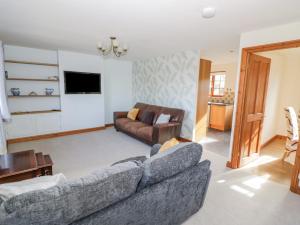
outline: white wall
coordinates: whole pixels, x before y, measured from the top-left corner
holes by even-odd
[[[105,98],[105,124],[109,124],[113,123],[113,111],[126,111],[133,107],[132,90],[132,62],[112,59],[105,59],[104,62],[104,70],[105,78],[104,82]]]
[[[225,85],[225,89],[229,88],[230,90],[230,87],[233,92],[235,89],[236,80],[237,70],[237,62],[232,62],[234,63],[220,64],[214,64],[213,62],[211,70],[212,72],[217,71],[226,71],[226,78]]]
[[[32,65],[6,63],[4,68],[8,71],[9,77],[44,78],[56,75],[60,78],[59,82],[37,82],[7,81],[7,94],[11,94],[9,89],[13,87],[20,87],[21,93],[26,95],[33,90],[39,94],[44,94],[45,87],[53,87],[55,90],[54,94],[60,94],[60,98],[10,98],[9,103],[9,107],[10,111],[29,111],[42,110],[61,109],[61,112],[40,114],[20,115],[12,116],[12,121],[5,125],[8,139],[72,130],[97,127],[101,127],[108,123],[112,123],[113,117],[113,111],[119,111],[128,110],[132,105],[132,63],[128,61],[109,59],[104,60],[100,55],[92,55],[60,50],[59,51],[38,49],[17,46],[5,45],[5,59],[25,61],[32,61],[59,64],[59,67],[48,67]],[[64,70],[86,72],[101,73],[101,94],[75,94],[71,95],[65,94],[64,85]]]
[[[240,68],[241,58],[241,52],[243,48],[248,47],[266,44],[268,44],[287,41],[300,39],[300,22],[297,22],[293,23],[262,29],[249,32],[241,33],[240,41],[239,58],[238,68]],[[239,71],[237,74],[237,78],[238,82],[236,84],[235,93],[238,93],[239,75]],[[234,128],[231,136],[231,140],[230,149],[232,150],[233,139],[234,135]],[[236,105],[235,104],[233,121],[233,128],[235,125]],[[238,95],[236,95],[235,103],[237,100]],[[230,152],[229,157],[231,154]]]
[[[62,110],[61,115],[62,131],[71,130],[89,128],[104,126],[105,124],[104,94],[104,69],[103,58],[99,56],[65,51],[58,51],[59,65],[60,86],[61,94],[61,108]],[[64,71],[75,71],[82,72],[101,73],[101,84],[102,94],[65,94],[64,83]]]
[[[300,92],[299,88],[300,74],[300,50],[293,51],[293,49],[289,50],[285,50],[272,52],[260,53],[260,55],[271,58],[270,78],[269,79],[268,92],[266,102],[266,106],[265,117],[262,136],[262,143],[267,141],[276,135],[286,135],[286,124],[284,108],[289,106],[293,107],[296,111],[298,113],[300,109]]]
[[[300,110],[300,91],[299,87],[300,79],[300,55],[295,55],[289,54],[284,57],[284,63],[285,63],[284,67],[284,71],[283,78],[281,83],[281,87],[279,99],[279,118],[276,120],[278,121],[277,128],[277,133],[281,135],[287,135],[286,132],[286,123],[283,110],[284,107],[293,106],[296,111],[297,115]]]

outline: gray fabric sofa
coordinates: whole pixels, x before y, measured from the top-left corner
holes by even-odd
[[[143,162],[133,161],[119,163],[113,166],[98,170],[89,175],[45,190],[33,191],[16,196],[2,203],[0,209],[0,225],[36,225],[40,224],[47,225],[62,225],[66,224],[79,225],[171,225],[180,224],[196,212],[202,207],[211,175],[209,160],[200,162],[202,151],[201,145],[194,143],[182,143],[165,152],[156,154]]]

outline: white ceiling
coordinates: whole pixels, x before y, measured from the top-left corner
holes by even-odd
[[[224,63],[236,60],[240,33],[270,26],[288,23],[300,20],[300,0],[295,0],[0,0],[0,37],[5,43],[33,47],[73,50],[90,53],[97,53],[96,44],[99,40],[108,40],[109,36],[115,35],[122,41],[127,43],[130,49],[127,59],[138,59],[170,54],[182,50],[200,49],[205,56],[212,59],[216,63]],[[201,9],[205,6],[215,6],[217,11],[216,17],[208,20],[201,17]],[[235,53],[229,53],[229,50],[235,50]]]

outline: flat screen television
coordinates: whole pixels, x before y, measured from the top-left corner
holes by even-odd
[[[99,73],[86,73],[82,72],[64,71],[65,92],[65,94],[101,94],[101,74]]]

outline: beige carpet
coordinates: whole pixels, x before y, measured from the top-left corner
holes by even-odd
[[[184,225],[283,225],[295,225],[300,224],[300,196],[291,193],[288,186],[270,181],[270,174],[264,174],[256,175],[251,168],[247,168],[238,170],[230,170],[225,168],[226,158],[210,151],[204,151],[202,159],[210,159],[212,163],[212,168],[213,174],[208,193],[204,206],[201,210],[187,221]],[[109,165],[118,160],[134,156],[149,154],[149,146],[146,145],[121,133],[115,132],[113,128],[95,132],[52,139],[9,145],[9,152],[31,149],[51,154],[54,164],[54,173],[62,172],[69,178],[74,178],[88,173],[96,169]],[[264,163],[263,160],[259,163]]]

